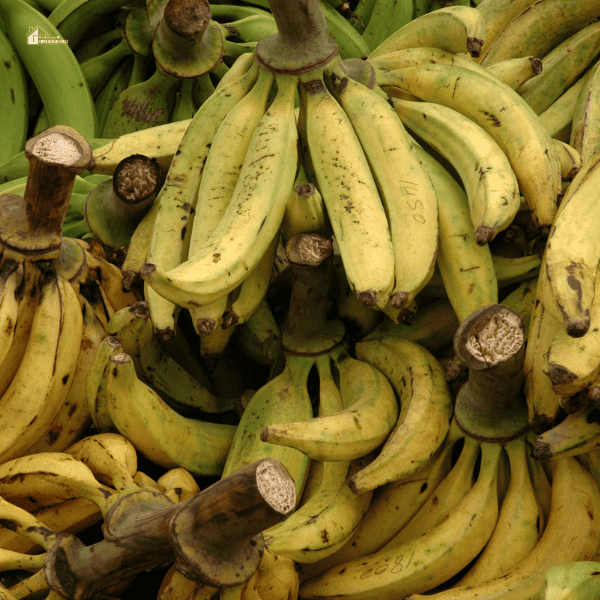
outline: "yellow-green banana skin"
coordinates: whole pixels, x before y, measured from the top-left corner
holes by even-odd
[[[575,561],[554,566],[547,571],[542,589],[538,600],[593,600],[600,597],[600,562],[590,561]]]

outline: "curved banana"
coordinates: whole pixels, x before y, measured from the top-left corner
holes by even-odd
[[[479,246],[476,242],[466,194],[460,186],[442,165],[426,152],[419,148],[419,154],[429,173],[439,198],[440,238],[437,262],[446,293],[460,323],[472,312],[484,305],[498,303],[498,285],[489,245]]]
[[[558,153],[561,166],[561,176],[564,181],[571,181],[576,175],[582,167],[582,160],[581,155],[577,149],[568,143],[561,140],[555,139],[554,142],[557,148]]]
[[[597,126],[600,110],[600,66],[597,62],[589,71],[582,86],[573,111],[571,132],[569,143],[580,153],[582,162],[587,163],[600,149],[600,141]]]
[[[191,307],[208,303],[237,287],[260,260],[279,227],[285,211],[285,204],[293,186],[297,165],[297,133],[294,112],[294,101],[298,80],[290,76],[278,76],[276,97],[255,130],[247,152],[238,182],[228,207],[213,234],[196,254],[169,271],[169,265],[154,264],[151,251],[148,262],[142,269],[142,275],[148,284],[168,300],[184,307]],[[267,146],[270,153],[264,154]]]
[[[386,439],[398,419],[398,404],[391,384],[381,372],[367,363],[351,357],[341,348],[330,354],[333,365],[334,376],[339,378],[339,387],[344,405],[343,409],[332,414],[291,422],[270,422],[260,433],[261,441],[289,447],[302,452],[312,459],[327,461],[337,461],[359,458],[374,450]]]
[[[135,447],[128,439],[117,433],[107,432],[87,436],[65,449],[64,452],[76,458],[88,466],[98,481],[116,489],[118,492],[137,491],[137,486],[132,479],[137,471],[137,455]]]
[[[205,101],[190,123],[178,145],[176,153],[170,165],[165,181],[155,201],[158,205],[147,254],[146,261],[156,264],[160,269],[169,270],[181,264],[187,257],[187,249],[192,229],[189,218],[196,204],[200,182],[211,143],[223,119],[234,106],[246,95],[254,84],[258,75],[258,71],[256,67],[250,69],[240,77],[214,93]],[[166,300],[146,282],[145,289],[145,297],[150,305],[153,324],[160,337],[168,338],[174,336],[176,316],[178,309],[172,302]]]
[[[432,589],[460,571],[479,553],[491,535],[495,524],[498,510],[497,501],[497,466],[502,448],[498,444],[484,444],[482,446],[482,464],[479,477],[469,492],[447,517],[418,538],[409,540],[392,548],[339,565],[314,578],[305,581],[301,584],[299,597],[305,599],[334,597],[342,595],[352,600],[373,600],[385,597],[399,597]]]
[[[13,342],[17,325],[19,308],[18,293],[18,288],[23,280],[23,276],[24,270],[17,261],[6,260],[0,267],[0,370],[3,362],[9,352]]]
[[[517,91],[538,115],[548,108],[567,89],[575,82],[588,67],[596,61],[600,51],[600,24],[594,22],[578,31],[554,48],[543,59],[543,72],[537,77],[523,84]]]
[[[552,490],[549,476],[546,472],[546,468],[550,471],[551,467],[547,467],[547,464],[532,457],[532,444],[528,441],[528,447],[527,458],[531,480],[536,496],[541,506],[544,518],[544,524],[547,524],[550,515]]]
[[[400,120],[386,99],[373,90],[349,78],[337,67],[331,74],[335,87],[337,99],[348,117],[357,135],[368,162],[387,215],[394,256],[395,283],[390,299],[391,306],[401,309],[410,304],[432,275],[438,247],[438,212],[437,199],[433,185],[419,157]]]
[[[478,57],[485,38],[485,21],[482,14],[474,8],[456,5],[445,7],[423,15],[414,19],[393,33],[369,54],[370,59],[403,48],[418,46],[436,47],[450,52],[459,53],[468,52],[471,56]]]
[[[370,364],[384,374],[390,382],[399,399],[401,409],[397,422],[374,460],[350,479],[350,487],[357,493],[376,488],[389,482],[407,477],[427,463],[444,441],[449,430],[453,412],[453,403],[443,370],[435,358],[423,347],[398,337],[388,336],[371,342],[359,341],[355,347],[356,357]]]
[[[573,600],[597,597],[600,593],[600,579],[598,575],[599,563],[596,556],[593,560],[585,561],[572,561],[551,567],[546,573],[540,594],[541,600]]]
[[[300,121],[304,136],[303,143],[308,149],[319,189],[323,198],[351,289],[365,305],[381,309],[386,305],[394,286],[394,254],[389,227],[384,208],[364,152],[350,120],[342,108],[327,89],[320,70],[304,77],[299,89],[301,105]]]
[[[236,426],[202,421],[184,417],[172,409],[148,386],[138,379],[131,357],[123,352],[110,357],[106,388],[107,402],[109,415],[119,432],[132,442],[138,451],[152,462],[164,468],[182,467],[195,475],[220,475],[236,429]]]
[[[590,313],[595,293],[595,283],[596,273],[600,259],[600,250],[593,240],[593,232],[590,226],[594,221],[594,211],[599,210],[598,205],[594,200],[600,174],[600,155],[585,164],[573,180],[561,202],[560,208],[549,234],[544,255],[544,261],[547,272],[549,295],[549,306],[560,320],[569,335],[575,337],[580,337],[588,331],[590,326]]]
[[[223,470],[222,478],[257,460],[267,457],[275,457],[283,463],[295,482],[298,502],[300,500],[305,483],[310,462],[308,457],[296,449],[265,443],[261,438],[261,430],[278,418],[284,417],[296,421],[309,419],[313,413],[311,402],[306,385],[309,373],[314,363],[315,357],[286,356],[286,363],[282,372],[259,388],[246,406],[238,424]]]
[[[156,480],[157,486],[160,491],[176,503],[184,501],[193,497],[201,491],[197,482],[190,472],[185,469],[178,467],[167,471]]]
[[[576,32],[600,15],[600,8],[594,3],[573,3],[568,0],[538,0],[528,5],[508,23],[480,59],[480,63],[485,66],[503,60],[520,56],[536,56],[541,58],[572,34]],[[520,6],[523,2],[517,2],[513,3]]]
[[[409,102],[393,98],[391,101],[396,112],[404,124],[448,160],[459,174],[467,195],[477,243],[481,245],[490,241],[501,231],[507,228],[513,220],[520,206],[520,194],[516,177],[506,155],[495,140],[480,126],[457,111],[437,103],[425,102]]]
[[[565,458],[553,464],[551,512],[541,538],[531,553],[502,577],[494,579],[472,586],[455,587],[435,594],[426,595],[412,594],[405,600],[472,600],[484,598],[488,600],[524,600],[535,597],[539,592],[548,569],[554,565],[577,560],[589,560],[594,556],[600,532],[597,523],[600,512],[600,494],[593,478],[574,458]]]
[[[257,570],[256,589],[261,600],[283,600],[287,598],[291,600],[298,597],[299,581],[299,577],[295,562],[291,560],[272,552],[267,548],[265,548]]]
[[[401,0],[398,2],[388,2],[384,0],[376,0],[361,37],[366,41],[372,51],[391,35],[412,20],[413,16],[413,5],[412,0]]]
[[[7,461],[0,465],[0,497],[28,511],[32,511],[40,506],[48,506],[66,500],[82,497],[92,501],[104,512],[108,505],[108,500],[114,492],[97,481],[92,472],[84,463],[65,453],[46,452],[21,457]]]
[[[0,462],[20,456],[46,430],[65,399],[71,386],[78,358],[83,324],[82,312],[76,293],[68,282],[59,276],[46,281],[32,323],[24,355],[10,384],[0,399],[0,405],[4,414],[12,417],[2,421],[1,431]]]
[[[388,551],[408,541],[415,539],[429,531],[449,515],[471,490],[474,484],[475,476],[475,467],[480,455],[480,449],[481,445],[478,441],[465,436],[459,456],[451,469],[443,480],[439,484],[428,499],[416,513],[400,531],[382,547],[380,551]]]
[[[440,103],[461,113],[485,129],[506,153],[518,181],[521,193],[528,202],[536,225],[543,229],[550,229],[557,207],[557,197],[560,190],[560,165],[555,147],[547,133],[540,125],[534,112],[517,93],[501,81],[474,71],[455,66],[433,64],[386,72],[386,83],[400,87],[423,100]]]
[[[457,582],[457,586],[472,586],[504,575],[528,556],[538,542],[544,528],[544,515],[531,482],[527,460],[528,447],[525,438],[518,438],[509,442],[504,446],[510,462],[510,475],[508,487],[503,499],[494,532],[480,555],[464,576]]]
[[[8,37],[4,32],[0,32],[0,62],[3,66],[2,86],[0,90],[0,112],[5,118],[4,125],[5,129],[0,146],[0,165],[23,150],[27,138],[29,105],[26,75],[23,64],[18,56],[14,46]]]
[[[558,460],[565,457],[576,456],[587,453],[600,447],[600,424],[598,420],[598,409],[593,403],[589,403],[576,412],[568,414],[561,422],[539,435],[535,440],[533,455],[539,460]]]
[[[492,73],[496,77],[513,89],[518,90],[521,86],[527,82],[531,82],[536,76],[543,72],[543,63],[539,58],[531,56],[525,57],[518,57],[506,59],[492,64],[487,67],[488,72]]]

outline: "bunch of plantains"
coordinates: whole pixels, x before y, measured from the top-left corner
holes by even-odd
[[[156,600],[598,600],[600,592],[600,253],[595,214],[600,217],[600,0],[264,0],[211,4],[203,0],[0,0],[0,113],[6,128],[0,142],[0,599],[133,599],[150,580]]]

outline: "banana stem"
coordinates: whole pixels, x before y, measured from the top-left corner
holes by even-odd
[[[3,197],[3,218],[0,224],[0,240],[6,248],[29,260],[47,260],[57,258],[60,250],[62,228],[76,176],[90,167],[94,163],[91,145],[81,134],[71,127],[59,125],[47,129],[28,140],[25,145],[25,155],[29,161],[29,169],[23,198],[14,194],[8,194]]]
[[[455,417],[460,427],[470,436],[486,442],[505,442],[523,434],[528,426],[528,410],[523,393],[524,333],[523,321],[518,314],[501,305],[493,304],[476,310],[461,323],[454,337],[454,349],[459,359],[469,368],[468,380],[457,393],[455,404]]]
[[[287,354],[317,355],[328,351],[340,343],[344,336],[344,330],[340,321],[328,319],[332,301],[332,284],[333,278],[332,265],[333,245],[330,239],[314,233],[301,233],[290,239],[286,245],[286,253],[293,270],[291,298],[282,335],[282,347]]]
[[[297,75],[317,69],[332,60],[338,53],[338,48],[332,38],[319,0],[268,0],[277,25],[278,33],[263,37],[256,45],[256,57],[262,67],[276,74],[293,74]]]

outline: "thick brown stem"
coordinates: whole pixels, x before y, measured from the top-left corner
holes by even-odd
[[[262,67],[274,73],[291,74],[297,75],[311,71],[323,66],[337,55],[338,49],[330,34],[319,0],[268,0],[277,25],[278,33],[261,38],[256,47],[256,57]]]
[[[454,348],[457,356],[469,369],[469,378],[456,395],[455,408],[455,418],[460,427],[470,436],[485,441],[496,442],[507,441],[524,433],[528,426],[527,407],[523,393],[524,336],[522,319],[518,314],[500,305],[490,305],[475,311],[461,323],[454,337]]]
[[[89,142],[73,128],[66,126],[54,126],[29,139],[25,145],[25,155],[29,161],[29,170],[23,198],[13,194],[0,196],[3,218],[0,224],[0,242],[13,251],[30,260],[47,260],[57,258],[60,250],[62,228],[76,175],[93,166],[93,154]]]

